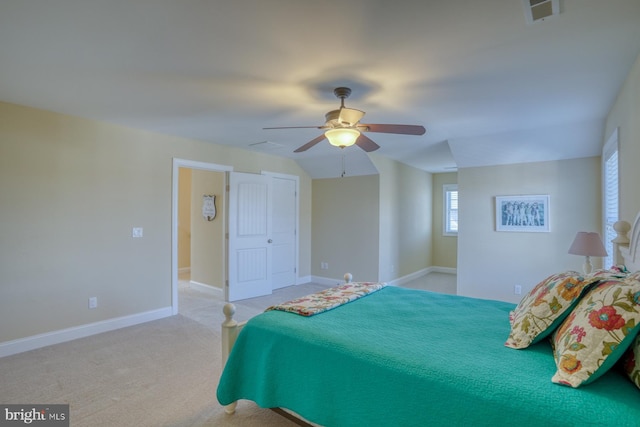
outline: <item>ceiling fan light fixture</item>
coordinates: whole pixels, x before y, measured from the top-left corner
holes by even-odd
[[[336,129],[331,129],[326,131],[324,135],[332,145],[342,148],[354,145],[357,139],[360,135],[360,132],[358,130],[349,128],[340,128]]]

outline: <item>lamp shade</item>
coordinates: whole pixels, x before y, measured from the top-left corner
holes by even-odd
[[[360,132],[357,130],[349,128],[339,128],[337,129],[331,129],[325,132],[325,136],[329,141],[332,145],[343,148],[355,144],[356,140],[360,136]]]
[[[608,256],[599,234],[595,232],[581,232],[583,231],[577,233],[575,238],[568,252],[570,254],[586,256],[594,256],[601,257]]]

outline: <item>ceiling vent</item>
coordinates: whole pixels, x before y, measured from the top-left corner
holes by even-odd
[[[271,150],[277,149],[283,147],[283,145],[279,144],[269,141],[260,141],[262,142],[252,143],[248,145],[254,149],[258,149],[266,151]]]
[[[524,5],[525,15],[528,24],[531,24],[543,21],[553,16],[557,16],[560,12],[560,0],[522,0]]]

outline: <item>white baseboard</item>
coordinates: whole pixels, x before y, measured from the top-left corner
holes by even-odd
[[[449,274],[457,274],[457,268],[446,267],[442,267],[434,266],[435,267],[430,267],[430,272],[435,272]]]
[[[304,284],[312,282],[312,276],[308,275],[309,276],[297,277],[296,281],[296,285]]]
[[[191,287],[203,291],[207,293],[218,295],[223,291],[223,289],[215,286],[206,284],[199,282],[194,281],[190,281],[189,283]]]
[[[411,281],[430,273],[436,273],[457,274],[457,269],[453,268],[445,267],[432,266],[427,268],[420,270],[410,274],[387,282],[389,285],[396,286],[400,286]]]
[[[46,333],[4,342],[0,344],[0,357],[3,357],[39,348],[93,335],[118,329],[168,317],[172,315],[172,307],[166,307],[159,309],[135,314],[79,326]]]

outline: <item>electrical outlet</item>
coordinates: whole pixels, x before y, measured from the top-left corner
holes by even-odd
[[[328,268],[328,263],[326,262],[321,262],[321,269],[324,270],[328,270],[329,266]]]
[[[90,297],[88,301],[88,305],[89,309],[93,309],[97,308],[97,297]]]
[[[514,288],[514,294],[519,295],[523,292],[522,291],[521,285],[515,285]]]
[[[135,238],[139,238],[143,237],[143,228],[141,227],[136,227],[132,228],[132,237]]]

